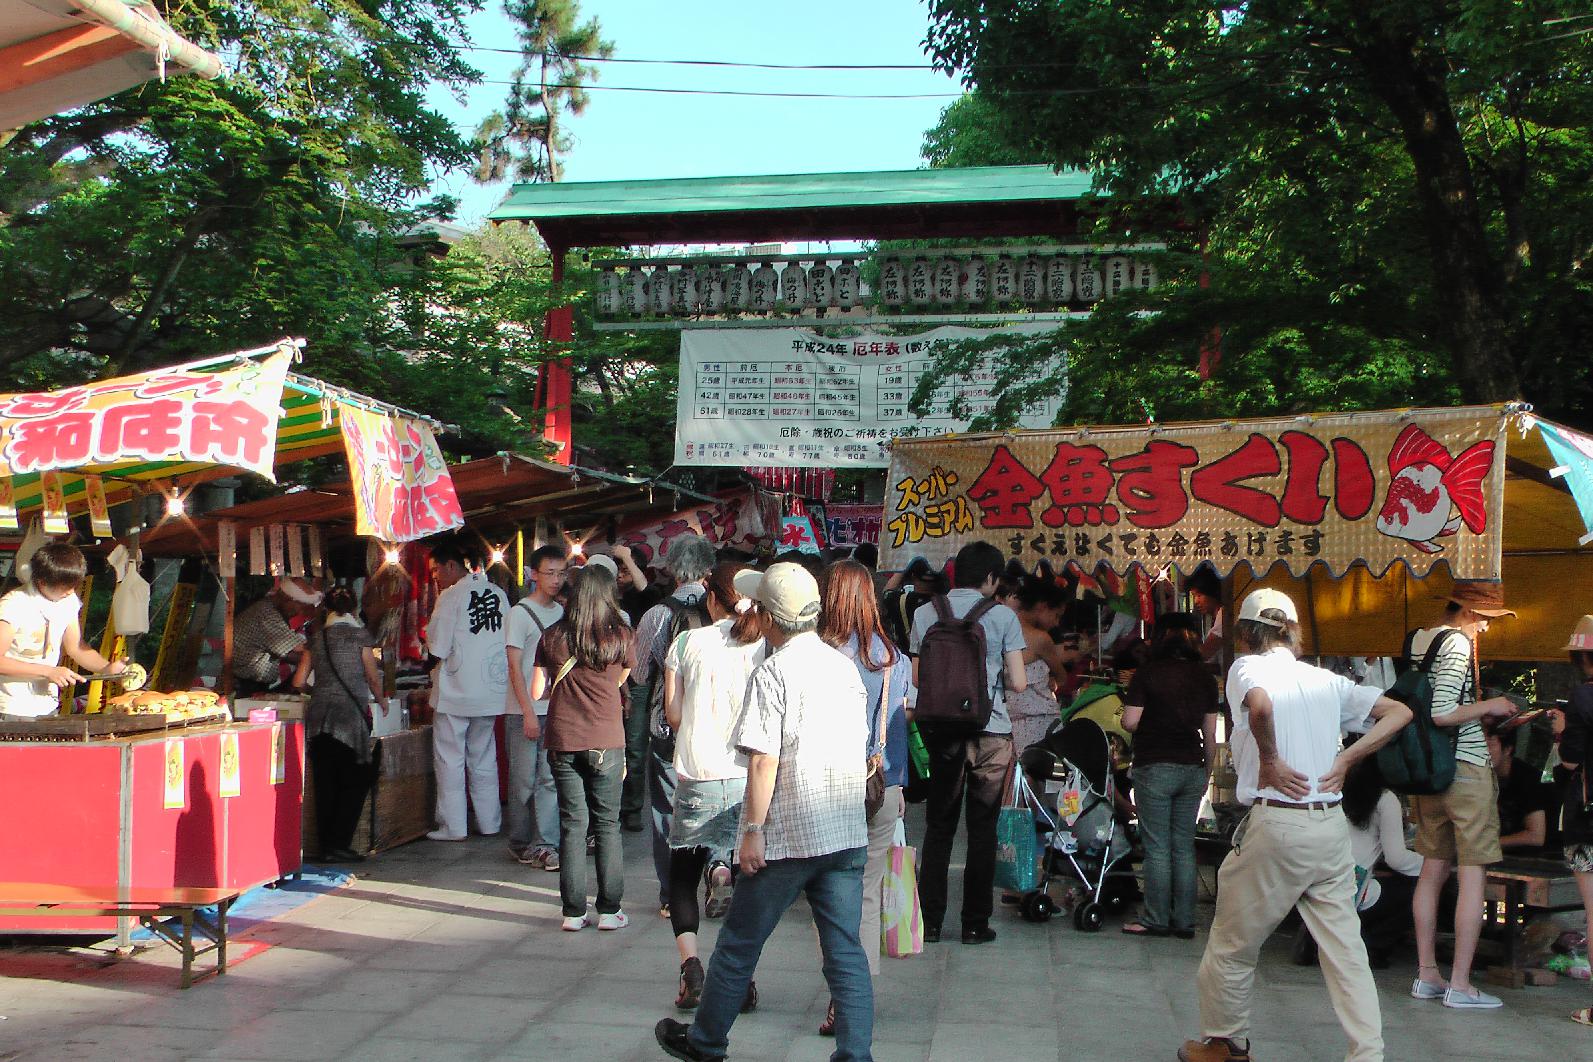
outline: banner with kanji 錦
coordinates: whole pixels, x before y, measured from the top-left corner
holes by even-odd
[[[430,427],[421,420],[378,412],[340,402],[338,416],[348,462],[356,508],[356,533],[389,542],[407,542],[464,526],[464,517],[447,465]]]
[[[1297,575],[1319,561],[1337,575],[1359,560],[1377,574],[1402,561],[1419,577],[1443,559],[1456,578],[1497,579],[1500,573],[1506,427],[1511,417],[1491,408],[1306,416],[1222,423],[1042,431],[904,441],[895,444],[886,495],[881,568],[896,570],[917,554],[940,564],[968,542],[986,540],[1029,566],[1043,557],[1059,568],[1073,561],[1089,571],[1103,564],[1116,570],[1171,565],[1185,571],[1206,562],[1224,574],[1243,563],[1261,573],[1280,563]]]
[[[251,471],[272,480],[280,406],[291,354],[284,352],[215,372],[201,365],[178,366],[54,391],[0,395],[0,477],[70,469],[110,469],[148,463],[223,465]]]

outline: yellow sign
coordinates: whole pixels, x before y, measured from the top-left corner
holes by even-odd
[[[273,785],[284,784],[286,776],[286,757],[287,747],[286,743],[287,731],[281,722],[272,722],[272,735],[270,765],[270,780]]]
[[[1457,578],[1494,579],[1500,577],[1505,439],[1511,415],[1484,408],[1289,417],[1238,422],[1039,431],[896,442],[887,487],[881,564],[895,570],[919,554],[938,566],[969,542],[986,540],[1028,567],[1043,558],[1059,569],[1073,563],[1086,570],[1212,566],[1222,575],[1243,564],[1260,573],[1281,564],[1297,575],[1319,562],[1336,575],[1361,560],[1376,574],[1401,561],[1419,576],[1443,558]]]
[[[407,542],[464,526],[464,518],[446,463],[430,428],[423,421],[374,412],[343,403],[338,412],[356,503],[356,533],[389,542]]]
[[[220,797],[230,798],[239,796],[241,791],[241,777],[238,733],[228,730],[221,735],[219,781]]]
[[[63,484],[59,473],[48,472],[42,476],[43,516],[43,530],[47,535],[62,535],[70,532],[70,527]]]
[[[109,538],[113,535],[107,500],[102,480],[96,476],[85,476],[84,483],[89,508],[91,531],[96,538]]]
[[[184,740],[169,738],[165,741],[164,792],[164,809],[183,809],[186,805],[186,790]]]

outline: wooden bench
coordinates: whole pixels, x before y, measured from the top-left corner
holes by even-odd
[[[240,894],[234,890],[211,888],[134,888],[118,898],[118,889],[22,883],[0,883],[0,916],[133,917],[182,954],[181,989],[188,989],[193,982],[194,959],[214,952],[218,977],[227,971],[227,914]],[[203,912],[209,907],[217,908],[214,920]],[[177,919],[178,926],[167,925],[168,919]],[[195,946],[196,935],[203,943]]]
[[[1488,868],[1485,885],[1485,900],[1489,906],[1489,928],[1502,939],[1506,967],[1511,970],[1519,969],[1521,940],[1529,913],[1535,911],[1550,913],[1582,909],[1582,900],[1573,874],[1560,860],[1549,858],[1512,857]],[[1499,905],[1501,915],[1493,917],[1494,905]]]

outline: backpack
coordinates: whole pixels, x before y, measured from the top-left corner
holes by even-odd
[[[976,605],[961,619],[953,615],[947,596],[937,595],[931,600],[938,618],[925,634],[919,648],[918,698],[913,718],[922,729],[935,734],[978,734],[987,727],[993,709],[989,679],[985,669],[987,648],[986,633],[979,620],[997,604],[989,597]]]
[[[1413,662],[1412,653],[1416,631],[1410,632],[1405,642],[1395,683],[1384,695],[1407,705],[1412,710],[1413,720],[1376,754],[1377,765],[1388,788],[1398,793],[1410,795],[1430,795],[1444,792],[1452,785],[1456,772],[1456,728],[1440,728],[1432,720],[1433,682],[1432,671],[1440,651],[1450,635],[1461,633],[1453,629],[1446,629],[1436,634],[1419,664]]]
[[[670,610],[671,615],[665,652],[682,633],[710,625],[712,621],[707,609],[706,594],[689,603],[671,596],[659,603]],[[667,743],[672,759],[674,733],[666,719],[663,702],[665,685],[662,667],[658,667],[649,691],[649,725],[653,740]]]

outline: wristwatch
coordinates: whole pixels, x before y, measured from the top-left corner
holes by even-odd
[[[746,823],[743,827],[743,834],[762,834],[764,831],[764,824],[760,823]]]

